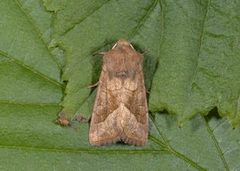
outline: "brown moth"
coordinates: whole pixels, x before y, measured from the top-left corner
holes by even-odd
[[[148,133],[148,111],[144,81],[142,64],[143,66],[143,58],[142,54],[138,53],[128,41],[122,39],[117,41],[117,42],[110,51],[103,53],[103,64],[93,111],[90,125],[89,138],[90,145],[101,145],[114,143],[118,141],[122,141],[125,143],[135,145],[144,145],[147,143]]]

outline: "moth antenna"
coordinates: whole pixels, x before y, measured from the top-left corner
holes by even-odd
[[[130,46],[130,47],[135,50],[133,46],[132,45],[131,43]]]
[[[119,44],[117,43],[116,42],[112,48],[113,49]]]

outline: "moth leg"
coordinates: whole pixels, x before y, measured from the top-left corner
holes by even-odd
[[[100,55],[104,55],[108,52],[101,52],[97,53]]]
[[[88,86],[87,88],[90,88],[88,89],[92,88],[97,87],[99,83],[99,81],[93,84]]]

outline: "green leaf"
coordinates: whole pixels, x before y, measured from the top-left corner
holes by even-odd
[[[137,147],[120,144],[98,147],[91,147],[88,142],[88,125],[72,122],[71,127],[62,127],[55,124],[56,116],[62,109],[59,104],[63,97],[62,88],[64,87],[60,80],[63,54],[67,57],[63,76],[68,82],[65,92],[66,96],[63,103],[66,114],[70,113],[69,117],[77,113],[90,115],[95,93],[85,87],[89,85],[95,83],[98,79],[102,59],[93,54],[102,50],[108,50],[115,41],[120,37],[126,38],[132,41],[134,46],[140,51],[145,52],[145,61],[144,65],[146,85],[149,90],[153,87],[150,100],[154,98],[153,94],[160,94],[155,88],[165,82],[158,81],[160,73],[164,56],[164,44],[165,23],[171,23],[176,19],[166,19],[162,20],[167,12],[172,13],[176,11],[176,6],[172,6],[169,1],[162,3],[158,1],[127,1],[101,0],[97,1],[77,0],[66,1],[44,0],[0,0],[0,7],[0,103],[0,156],[0,170],[7,170],[240,170],[240,128],[233,129],[226,118],[217,118],[214,113],[206,117],[199,115],[188,121],[180,128],[177,123],[177,116],[158,113],[151,113],[149,143],[144,147]],[[163,109],[159,103],[152,104],[152,109]],[[204,12],[207,3],[201,3]],[[237,80],[224,84],[232,88],[232,82]],[[188,113],[180,113],[177,115],[188,116]],[[235,10],[236,1],[231,2]],[[195,45],[189,42],[189,49]],[[170,51],[178,51],[177,46]],[[180,31],[174,24],[170,30],[175,28]],[[154,83],[151,83],[155,70]],[[196,11],[187,10],[185,14]],[[220,44],[212,42],[213,47]],[[179,1],[179,7],[185,3]],[[229,14],[222,14],[232,16],[234,10]],[[233,22],[239,18],[230,18]],[[235,44],[233,44],[233,51],[235,55]],[[237,72],[230,76],[236,77]],[[184,25],[182,32],[188,25]],[[193,6],[189,2],[189,7]],[[237,35],[234,31],[232,35]]]
[[[19,104],[55,103],[59,103],[61,96],[62,86],[60,82],[60,71],[53,56],[49,52],[46,43],[41,36],[43,33],[37,28],[32,19],[28,14],[19,1],[1,1],[0,8],[0,15],[2,16],[0,20],[0,40],[1,38],[0,47],[1,69],[0,83],[1,81],[0,98],[1,101]],[[52,96],[47,96],[51,92]]]
[[[176,125],[176,117],[167,115],[157,115],[153,120],[150,138],[150,140],[154,142],[159,145],[159,148],[163,148],[167,152],[175,157],[180,159],[184,161],[187,165],[198,170],[206,169],[207,170],[238,170],[240,166],[238,162],[240,158],[240,150],[239,145],[240,141],[239,134],[240,128],[233,130],[226,119],[221,119],[217,118],[213,115],[206,118],[200,115],[196,116],[191,120],[189,121],[181,128]]]
[[[53,30],[52,28],[54,16],[52,13],[48,12],[46,12],[42,3],[42,0],[16,0],[16,2],[28,19],[29,22],[33,24],[32,25],[36,31],[41,40],[44,42],[45,46],[49,47],[53,46],[49,43],[51,43]],[[53,49],[51,49],[51,52],[52,56],[59,67],[62,67],[64,64],[62,50],[56,47]]]
[[[54,114],[60,109],[56,106],[48,106],[42,107],[38,106],[6,105],[1,104],[0,114],[2,123],[0,129],[2,133],[0,138],[1,142],[0,153],[2,157],[0,161],[2,170],[27,170],[67,170],[65,169],[74,170],[82,169],[93,170],[148,170],[205,170],[238,170],[240,167],[239,163],[240,143],[239,133],[240,129],[233,130],[226,119],[221,119],[211,118],[209,122],[205,118],[198,116],[192,120],[187,122],[183,127],[179,128],[176,124],[176,118],[172,116],[164,114],[157,114],[151,123],[151,133],[148,144],[145,148],[122,145],[116,145],[101,147],[90,147],[88,143],[88,124],[74,125],[68,128],[64,128],[56,125],[51,121],[55,118]]]
[[[63,79],[68,81],[63,104],[63,111],[67,118],[80,114],[86,116],[90,115],[92,100],[89,96],[91,95],[92,91],[86,87],[97,82],[99,76],[101,63],[99,57],[95,55],[98,52],[108,50],[118,38],[124,38],[129,39],[138,50],[143,52],[146,51],[144,68],[146,85],[149,91],[151,87],[149,105],[152,112],[167,110],[171,113],[177,114],[180,121],[186,120],[199,113],[206,114],[216,106],[221,116],[227,116],[235,127],[239,123],[240,119],[239,101],[240,89],[240,74],[239,41],[238,39],[240,31],[238,21],[240,2],[224,2],[220,0],[208,1],[196,1],[190,0],[189,2],[181,1],[177,2],[173,1],[143,1],[139,4],[138,1],[109,1],[105,0],[94,2],[74,0],[66,3],[65,9],[58,12],[55,24],[55,32],[60,42],[66,53],[66,66],[64,72]],[[79,10],[80,5],[84,10]],[[153,79],[153,87],[150,86]]]
[[[158,68],[154,77],[152,89],[150,96],[150,107],[152,111],[167,110],[172,113],[176,113],[182,121],[198,113],[206,114],[216,106],[220,115],[228,117],[234,125],[239,124],[240,112],[239,104],[240,96],[240,56],[240,44],[239,40],[240,28],[239,22],[240,8],[240,1],[226,1],[218,0],[196,1],[175,1],[171,0],[162,2],[162,36]]]
[[[88,88],[88,86],[96,83],[99,77],[101,66],[101,58],[95,54],[101,51],[108,51],[118,38],[124,38],[130,40],[139,50],[146,51],[144,68],[145,72],[145,80],[147,88],[150,89],[151,83],[157,62],[157,58],[159,55],[160,41],[160,35],[161,29],[159,29],[160,24],[160,4],[156,1],[143,1],[139,4],[137,0],[127,1],[110,1],[102,0],[97,2],[84,0],[82,1],[74,0],[70,2],[67,2],[64,10],[58,12],[55,23],[55,34],[59,36],[60,46],[65,49],[66,61],[66,66],[64,70],[63,79],[69,81],[65,90],[65,95],[63,103],[63,112],[67,118],[71,118],[75,115],[80,114],[89,118],[91,111],[93,93],[91,96],[92,90]],[[78,10],[80,6],[85,10]]]

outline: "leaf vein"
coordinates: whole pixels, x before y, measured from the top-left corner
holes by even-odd
[[[59,87],[63,88],[63,85],[57,81],[53,79],[48,77],[47,75],[43,74],[31,67],[25,64],[21,61],[14,57],[9,55],[9,54],[1,50],[0,51],[0,55],[2,55],[7,58],[11,60],[18,65],[27,70],[35,74],[41,78],[53,84],[54,84]]]
[[[83,18],[79,20],[74,23],[73,24],[72,26],[67,29],[61,34],[60,35],[60,36],[64,36],[65,35],[72,30],[78,25],[81,23],[96,12],[102,8],[105,4],[110,3],[108,2],[112,0],[108,0],[102,4],[98,7],[89,12],[89,14],[88,14]]]
[[[201,166],[197,163],[192,160],[183,154],[174,149],[168,142],[165,138],[164,136],[159,129],[153,119],[152,121],[158,132],[161,137],[163,138],[164,142],[162,142],[162,141],[158,139],[153,136],[150,136],[150,139],[154,141],[154,142],[160,146],[165,150],[172,154],[178,158],[183,160],[199,170],[205,171],[206,169]]]
[[[193,70],[193,75],[190,82],[191,86],[193,86],[193,83],[195,79],[197,74],[197,70],[199,66],[200,55],[203,42],[205,24],[208,14],[209,9],[211,2],[211,0],[208,0],[208,1],[205,14],[202,22],[202,27],[200,35],[199,47],[197,53],[197,58],[194,71]]]
[[[224,166],[227,171],[228,171],[230,170],[227,162],[224,156],[224,153],[223,153],[219,144],[214,134],[213,135],[213,131],[210,127],[207,120],[206,119],[205,117],[204,119],[207,130],[213,141],[215,147],[216,147],[218,154],[219,154]]]
[[[20,0],[16,0],[14,1],[22,12],[26,17],[29,23],[33,26],[34,30],[37,34],[39,38],[42,42],[49,53],[49,54],[51,58],[57,66],[60,70],[61,68],[61,67],[56,58],[49,52],[48,45],[43,39],[42,33],[41,32],[37,27],[31,16],[27,13],[25,11],[22,6],[21,2],[18,1]]]
[[[137,27],[136,25],[135,29],[132,30],[130,35],[129,38],[130,39],[134,37],[145,23],[155,8],[157,4],[158,0],[154,0],[153,2],[147,10],[147,11],[143,16],[138,22]]]

